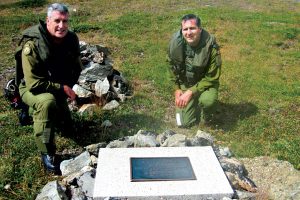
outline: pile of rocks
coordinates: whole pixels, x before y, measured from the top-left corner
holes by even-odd
[[[130,95],[129,84],[119,71],[113,68],[113,61],[109,57],[110,53],[107,47],[100,45],[92,45],[85,43],[87,42],[80,41],[80,46],[81,60],[84,67],[79,78],[78,83],[74,85],[73,89],[78,97],[77,101],[71,102],[69,104],[70,109],[73,111],[77,111],[81,113],[88,113],[92,112],[95,107],[99,106],[103,106],[103,109],[106,110],[112,109],[118,106],[120,101],[124,101],[126,97]]]
[[[93,190],[96,173],[98,152],[100,148],[123,148],[146,147],[174,147],[197,146],[212,146],[219,161],[235,192],[234,199],[253,199],[257,194],[257,188],[253,181],[248,178],[247,171],[242,163],[233,156],[229,149],[214,144],[214,138],[209,134],[199,130],[195,137],[190,138],[182,134],[178,134],[170,130],[165,131],[161,134],[140,130],[138,133],[132,136],[128,136],[106,143],[93,144],[85,147],[85,151],[73,159],[63,161],[60,165],[61,172],[63,177],[62,181],[53,181],[48,183],[42,190],[36,199],[40,200],[46,197],[50,199],[93,199]],[[107,199],[116,199],[111,197],[107,197]]]

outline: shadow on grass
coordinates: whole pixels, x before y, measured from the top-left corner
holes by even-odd
[[[47,3],[49,2],[46,0],[22,0],[20,1],[16,1],[12,3],[4,3],[0,4],[0,9],[15,8],[33,8],[43,6]]]
[[[153,118],[153,117],[141,114],[128,114],[117,116],[115,116],[113,112],[104,115],[106,117],[100,116],[93,116],[92,119],[84,118],[79,117],[74,119],[75,125],[75,131],[70,135],[60,134],[60,140],[56,140],[57,150],[57,156],[58,164],[64,160],[68,160],[74,158],[84,152],[84,147],[93,144],[103,143],[103,148],[109,143],[114,140],[121,139],[126,136],[130,136],[135,134],[141,129],[149,130],[149,126],[152,130],[161,126],[161,122]],[[107,117],[112,118],[108,120],[113,124],[109,128],[102,125]]]
[[[105,142],[109,143],[110,141],[118,139],[123,137],[132,135],[136,134],[139,130],[144,129],[158,130],[163,124],[163,121],[160,120],[144,114],[138,114],[136,113],[132,114],[116,115],[112,113],[108,113],[110,114],[106,114],[97,120],[93,119],[88,119],[90,120],[85,119],[75,120],[76,131],[75,135],[71,138],[77,144],[82,147],[92,144],[100,143],[101,142]],[[112,126],[108,127],[103,126],[102,123],[108,119],[112,124]]]
[[[144,114],[132,113],[134,114],[130,114],[122,115],[118,116],[113,120],[115,124],[112,131],[116,132],[119,136],[124,137],[122,136],[132,135],[136,134],[139,130],[145,130],[152,131],[154,132],[162,127],[164,123],[163,120]]]
[[[239,120],[242,120],[248,118],[253,115],[255,115],[258,111],[258,110],[257,106],[253,104],[248,102],[244,102],[236,104],[229,104],[221,102],[220,102],[216,113],[213,120],[212,120],[211,124],[226,131],[229,131],[233,129],[236,125]]]
[[[108,112],[103,115],[97,119],[87,120],[80,120],[76,122],[77,131],[76,135],[73,139],[76,143],[82,147],[92,144],[103,142],[107,142],[108,143],[113,140],[119,139],[125,136],[135,135],[140,129],[156,132],[163,127],[165,127],[165,123],[162,119],[150,116],[146,114],[133,113],[123,114],[117,114],[114,112]],[[219,102],[218,110],[211,123],[212,126],[216,127],[225,131],[229,131],[235,128],[238,121],[248,118],[254,115],[258,112],[257,106],[253,104],[248,102],[244,102],[236,104],[230,104]],[[102,124],[104,120],[108,120],[112,123],[112,127],[103,127]]]

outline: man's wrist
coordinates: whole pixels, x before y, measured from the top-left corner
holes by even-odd
[[[192,90],[188,89],[186,92],[193,94],[194,92]]]

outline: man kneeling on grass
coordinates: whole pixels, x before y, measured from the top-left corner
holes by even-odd
[[[72,88],[77,81],[82,69],[82,64],[80,58],[79,41],[77,36],[72,32],[68,30],[68,26],[69,14],[68,9],[64,4],[54,3],[48,7],[47,14],[46,23],[42,21],[37,25],[26,29],[22,34],[22,38],[20,42],[22,70],[24,77],[19,86],[19,89],[22,100],[33,110],[33,125],[36,142],[38,148],[41,153],[43,163],[47,171],[55,172],[59,172],[59,166],[55,161],[55,145],[54,141],[55,133],[60,127],[66,127],[65,134],[73,134],[71,114],[68,108],[67,99],[73,100],[77,97]]]
[[[192,14],[188,14],[183,17],[181,21],[181,29],[174,34],[169,44],[168,55],[168,61],[170,65],[170,78],[175,86],[175,95],[176,117],[177,125],[180,127],[190,127],[199,123],[204,124],[209,121],[215,107],[218,97],[219,79],[221,72],[221,57],[218,44],[216,42],[215,38],[202,28],[200,18]]]

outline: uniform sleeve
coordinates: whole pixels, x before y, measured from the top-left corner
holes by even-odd
[[[166,60],[168,64],[167,77],[168,81],[173,83],[174,89],[175,90],[179,89],[180,88],[179,83],[179,79],[178,74],[176,77],[174,70],[175,72],[175,64],[174,64],[168,54],[166,57]]]
[[[24,46],[22,52],[22,65],[24,76],[26,87],[28,90],[34,94],[38,94],[46,92],[52,93],[57,92],[61,90],[61,85],[58,83],[56,83],[49,81],[49,77],[48,70],[44,68],[43,67],[40,62],[37,49],[35,46],[33,41],[28,41]]]
[[[200,81],[190,88],[188,89],[190,90],[194,93],[201,93],[205,91],[207,89],[211,87],[218,86],[219,84],[219,78],[221,74],[221,56],[218,47],[213,47],[212,50],[210,62],[209,66],[205,75]]]
[[[173,35],[170,41],[169,40],[169,44],[167,52],[167,59],[166,59],[169,65],[168,71],[168,75],[167,76],[169,81],[174,83],[174,89],[179,89],[182,81],[181,79],[183,75],[183,70],[181,70],[186,68],[183,65],[185,59],[184,58],[184,41],[181,30],[180,30],[173,34]]]

